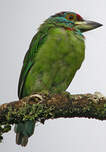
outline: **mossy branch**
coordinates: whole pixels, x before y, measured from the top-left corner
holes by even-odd
[[[24,98],[18,101],[10,102],[11,103],[6,103],[0,106],[0,140],[2,140],[2,134],[11,130],[11,125],[13,124],[27,120],[35,120],[35,122],[40,122],[44,124],[45,120],[50,119],[61,118],[59,117],[67,118],[80,117],[93,118],[101,120],[106,120],[106,96],[105,98],[102,94],[95,92],[97,93],[91,94],[83,94],[71,95],[67,93],[59,94],[51,95],[53,94],[37,93],[35,94]]]

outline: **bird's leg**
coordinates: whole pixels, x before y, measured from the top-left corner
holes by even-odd
[[[39,100],[41,103],[43,100],[42,95],[41,95],[37,93],[31,95],[29,100],[31,101],[35,101],[35,98]]]
[[[71,105],[73,100],[71,96],[71,95],[68,91],[64,91],[63,90],[62,95],[65,95],[68,99],[69,97],[69,101],[71,102]]]

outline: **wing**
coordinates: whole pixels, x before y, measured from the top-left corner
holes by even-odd
[[[26,78],[28,74],[28,73],[33,65],[35,61],[34,62],[34,57],[35,57],[40,47],[44,42],[47,36],[47,33],[44,33],[38,32],[33,38],[30,45],[29,49],[26,54],[24,60],[23,65],[20,76],[19,80],[18,89],[18,95],[19,99],[23,97],[22,95],[25,82]]]

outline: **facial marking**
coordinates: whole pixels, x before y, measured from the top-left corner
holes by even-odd
[[[77,18],[77,21],[83,21],[83,18],[78,14],[76,14]]]

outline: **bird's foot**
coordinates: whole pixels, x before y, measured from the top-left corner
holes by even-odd
[[[44,101],[43,100],[43,99],[42,95],[41,95],[37,93],[30,95],[29,101],[34,102],[36,101],[34,100],[38,100],[40,102]]]
[[[40,92],[36,92],[31,95],[30,94],[29,101],[33,101],[34,103],[35,100],[39,100],[37,101],[42,102],[44,97],[49,95],[51,93],[47,90],[43,90]]]
[[[67,91],[63,91],[62,94],[66,96],[70,96],[70,93]]]
[[[64,91],[63,90],[62,95],[64,95],[68,98],[71,103],[72,103],[72,99],[71,95],[68,91]]]

